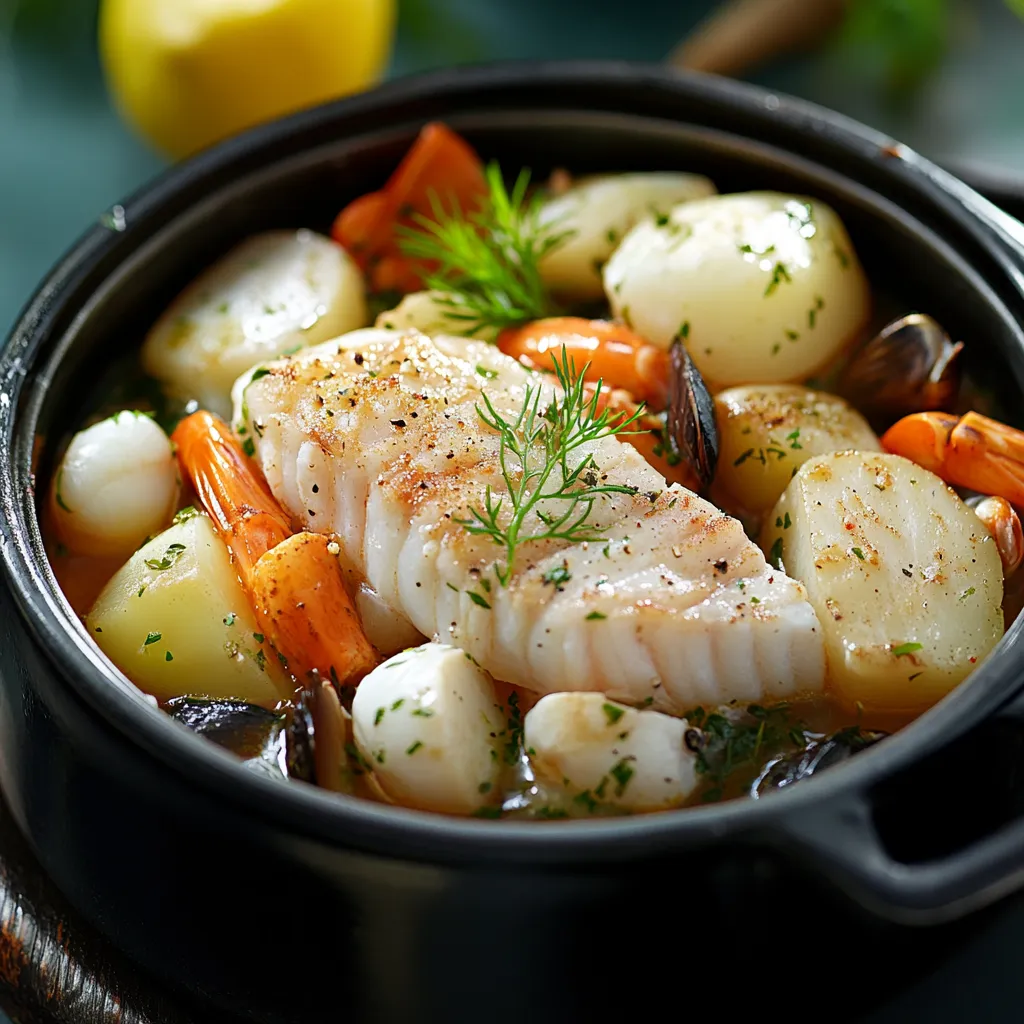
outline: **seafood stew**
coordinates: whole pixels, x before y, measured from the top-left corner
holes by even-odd
[[[990,653],[1016,609],[1011,578],[1020,561],[1020,433],[980,413],[961,377],[962,348],[932,318],[909,310],[887,325],[875,322],[870,285],[839,216],[817,198],[765,192],[721,195],[699,174],[553,175],[544,183],[488,165],[444,125],[429,125],[383,188],[344,207],[329,238],[302,229],[251,238],[202,275],[157,320],[140,351],[149,386],[116,408],[100,408],[70,441],[41,510],[54,571],[94,640],[123,673],[179,721],[235,751],[251,769],[385,802],[452,814],[543,819],[657,811],[747,794],[759,799],[866,748],[938,701]]]

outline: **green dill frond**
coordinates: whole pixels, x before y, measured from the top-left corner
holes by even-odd
[[[530,175],[528,170],[522,170],[509,193],[497,164],[492,162],[486,169],[488,196],[479,210],[464,213],[453,199],[448,213],[436,195],[430,195],[432,217],[413,215],[415,226],[399,227],[400,245],[404,255],[436,267],[425,279],[426,287],[446,295],[441,301],[449,318],[464,324],[467,335],[485,328],[498,329],[555,314],[556,309],[541,278],[539,267],[542,259],[569,238],[572,232],[558,231],[557,225],[540,223],[541,195],[527,198]]]
[[[555,360],[555,371],[561,393],[542,408],[543,386],[527,385],[519,414],[510,420],[496,409],[487,392],[477,410],[482,423],[499,434],[499,463],[508,495],[496,497],[488,486],[482,507],[468,506],[469,518],[455,520],[471,534],[488,537],[504,550],[502,559],[495,562],[494,573],[502,587],[509,582],[518,546],[535,540],[558,539],[573,543],[605,541],[589,522],[597,499],[604,495],[638,493],[635,487],[598,483],[598,472],[591,453],[575,462],[572,457],[578,448],[604,437],[640,434],[644,429],[633,429],[643,414],[643,405],[627,417],[615,419],[609,409],[599,410],[601,380],[588,398],[584,380],[589,364],[579,374],[564,345],[560,357]],[[550,502],[562,503],[549,513],[537,506]]]

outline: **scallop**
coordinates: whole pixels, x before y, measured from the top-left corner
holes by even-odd
[[[648,172],[589,176],[581,178],[566,191],[543,204],[538,219],[556,233],[568,233],[568,238],[540,262],[541,276],[548,288],[566,298],[578,301],[600,299],[602,295],[601,268],[628,231],[644,218],[660,219],[679,203],[714,195],[715,187],[709,179],[700,175],[674,172]]]
[[[818,200],[772,192],[717,196],[676,206],[665,219],[641,222],[629,233],[604,267],[604,288],[614,313],[654,344],[668,349],[674,338],[682,337],[703,377],[719,387],[741,384],[793,382],[806,379],[831,361],[861,333],[870,313],[870,289],[845,227],[832,209]]]
[[[355,743],[383,792],[397,803],[410,807],[455,814],[470,814],[498,798],[499,736],[505,726],[503,711],[491,679],[463,650],[437,643],[428,643],[393,656],[364,677],[357,688],[352,708]]]
[[[75,434],[52,481],[51,506],[62,541],[74,553],[99,556],[128,556],[146,539],[168,525],[176,507],[180,485],[175,457],[168,437],[150,416],[136,411],[122,411]]]
[[[762,539],[771,561],[802,582],[821,625],[828,659],[828,686],[848,708],[920,714],[955,687],[988,655],[1002,635],[1002,566],[996,544],[977,515],[940,478],[901,456],[872,452],[837,452],[810,460],[800,468],[768,518]]]
[[[631,811],[654,811],[681,805],[697,788],[696,757],[684,742],[689,725],[686,720],[649,710],[637,710],[610,700],[602,693],[561,692],[544,696],[527,714],[524,721],[524,742],[535,774],[548,785],[561,786],[576,796],[585,792],[591,801]]]
[[[181,400],[192,400],[226,418],[231,415],[230,390],[236,378],[255,364],[319,343],[366,324],[368,316],[361,273],[345,250],[326,237],[307,230],[268,232],[246,240],[193,282],[162,315],[145,340],[141,361],[146,372],[162,382],[168,392]]]

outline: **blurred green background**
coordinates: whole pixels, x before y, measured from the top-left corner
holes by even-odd
[[[813,52],[764,66],[750,80],[827,105],[884,131],[942,163],[1024,174],[1024,0],[851,0],[853,9],[842,29]],[[96,0],[0,0],[0,337],[43,274],[84,229],[114,203],[160,171],[166,163],[132,135],[112,111],[105,92],[95,48]],[[602,3],[591,0],[402,0],[391,76],[461,62],[506,58],[608,58],[658,62],[716,6],[708,0],[634,0]],[[930,979],[870,1018],[876,1024],[916,1021],[1006,1021],[1019,1019],[1024,1001],[1024,980],[1016,966],[1016,951],[1024,945],[1024,912],[1019,905]],[[856,978],[851,976],[851,998],[856,998]]]

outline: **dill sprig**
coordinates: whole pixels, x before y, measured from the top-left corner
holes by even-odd
[[[540,223],[541,195],[527,196],[530,175],[527,169],[521,171],[509,193],[497,164],[492,162],[486,169],[488,196],[479,210],[464,213],[453,198],[451,202],[452,212],[446,212],[437,195],[430,196],[433,219],[418,213],[411,216],[416,226],[399,227],[401,250],[408,256],[437,267],[425,277],[425,286],[444,295],[440,302],[449,308],[448,318],[465,324],[466,334],[485,329],[498,329],[555,314],[556,309],[540,276],[540,261],[565,241],[573,232],[557,230],[555,223]]]
[[[486,391],[477,412],[482,422],[499,434],[499,463],[508,494],[496,498],[488,484],[482,508],[468,507],[470,518],[455,520],[471,534],[489,537],[504,550],[503,562],[497,559],[493,570],[502,587],[509,582],[518,546],[532,541],[558,539],[573,543],[603,541],[589,522],[597,498],[602,495],[638,493],[635,487],[600,483],[592,453],[574,462],[571,455],[583,446],[607,436],[640,434],[646,431],[631,429],[644,413],[642,405],[628,417],[599,408],[601,380],[590,398],[583,383],[589,364],[578,374],[563,345],[561,356],[555,360],[555,371],[562,393],[542,408],[543,387],[527,385],[521,410],[514,420],[506,419],[494,406]],[[561,512],[545,511],[541,506],[545,502],[564,502]]]

